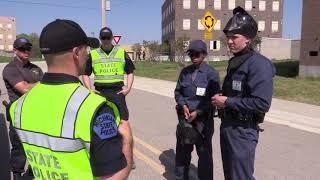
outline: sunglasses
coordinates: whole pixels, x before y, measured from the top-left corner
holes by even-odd
[[[32,47],[28,46],[24,47],[17,48],[17,50],[22,52],[31,51],[32,49]]]
[[[200,57],[200,55],[201,53],[197,51],[189,51],[188,54],[189,57],[192,58],[196,58]]]
[[[99,39],[103,40],[111,40],[112,38],[112,36],[104,36]]]

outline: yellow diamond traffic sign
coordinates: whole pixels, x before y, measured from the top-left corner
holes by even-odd
[[[217,21],[216,19],[210,11],[207,11],[204,15],[202,19],[201,20],[202,25],[205,27],[208,32],[211,32]]]

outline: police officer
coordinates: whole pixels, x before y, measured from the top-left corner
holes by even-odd
[[[93,179],[98,176],[101,179],[126,179],[130,171],[127,167],[126,159],[121,149],[121,142],[120,133],[123,129],[116,128],[120,122],[120,116],[117,108],[114,104],[103,97],[90,91],[82,85],[78,78],[84,71],[87,59],[87,47],[99,47],[99,43],[98,39],[87,37],[81,27],[75,22],[68,20],[60,20],[58,19],[50,23],[43,28],[40,37],[40,49],[45,58],[48,68],[48,73],[44,74],[43,79],[26,94],[13,103],[10,108],[10,117],[13,125],[17,132],[25,150],[28,162],[31,166],[36,179]]]
[[[229,61],[227,72],[223,85],[223,94],[212,97],[212,103],[221,109],[221,115],[222,121],[220,133],[220,138],[222,158],[225,178],[227,180],[253,180],[255,152],[258,141],[259,133],[258,123],[262,123],[265,113],[269,110],[271,103],[273,91],[273,78],[275,74],[274,67],[270,60],[254,51],[251,45],[253,39],[257,34],[257,23],[244,9],[238,7],[233,10],[233,16],[228,22],[223,30],[228,40],[228,46],[230,50],[234,55]]]
[[[118,107],[120,112],[121,120],[121,125],[126,131],[123,137],[123,148],[128,161],[129,165],[135,167],[133,164],[133,139],[131,130],[129,122],[129,115],[125,97],[130,91],[133,84],[134,78],[134,70],[135,68],[129,56],[125,51],[125,50],[117,46],[113,46],[112,42],[113,38],[113,34],[111,28],[105,27],[100,30],[100,40],[102,44],[100,47],[91,51],[89,57],[86,67],[85,75],[83,77],[84,85],[88,88],[93,90],[99,93],[108,99],[114,102]],[[92,88],[89,76],[93,73],[95,74],[94,83],[95,88]],[[127,74],[127,86],[124,86],[124,75]]]
[[[31,55],[32,45],[28,39],[24,38],[19,38],[15,40],[13,45],[15,57],[10,63],[6,65],[3,71],[3,79],[5,83],[9,97],[10,102],[14,101],[27,92],[39,81],[42,79],[43,73],[41,69],[37,66],[29,61]],[[26,160],[21,144],[14,130],[10,128],[9,135],[12,146],[11,151],[11,159],[10,157],[11,170],[16,178],[17,177],[20,176],[24,171]],[[33,174],[29,171],[26,172],[25,176]]]
[[[176,179],[189,180],[188,176],[191,157],[194,145],[196,146],[197,153],[199,157],[198,166],[198,176],[200,180],[212,180],[213,178],[212,138],[214,129],[213,124],[213,107],[211,104],[211,97],[215,94],[219,93],[220,89],[219,82],[219,73],[207,64],[204,60],[207,55],[207,45],[201,40],[195,40],[190,43],[187,53],[192,62],[192,65],[186,67],[182,70],[177,83],[175,91],[175,98],[177,105],[179,124],[177,128],[176,158],[175,160],[176,164],[175,171]],[[188,125],[184,123],[187,122],[195,129],[200,136],[196,137],[196,133],[192,130],[188,131]]]

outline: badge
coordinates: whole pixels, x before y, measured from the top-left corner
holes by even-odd
[[[38,69],[33,69],[30,71],[36,75],[40,75],[38,74],[40,73]]]
[[[201,88],[197,87],[196,95],[199,96],[205,96],[206,90],[206,88]]]
[[[97,136],[101,139],[108,139],[113,137],[117,135],[118,134],[117,129],[116,120],[114,116],[112,114],[108,113],[104,113],[104,114],[99,115],[96,119],[93,126],[93,129]]]
[[[238,91],[242,91],[242,83],[243,82],[234,80],[232,83],[232,89]]]

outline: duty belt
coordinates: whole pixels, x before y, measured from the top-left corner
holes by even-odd
[[[238,111],[226,108],[227,109],[220,109],[218,112],[220,118],[223,119],[234,119],[239,120],[243,122],[247,122],[262,123],[264,121],[265,113],[242,113]]]

